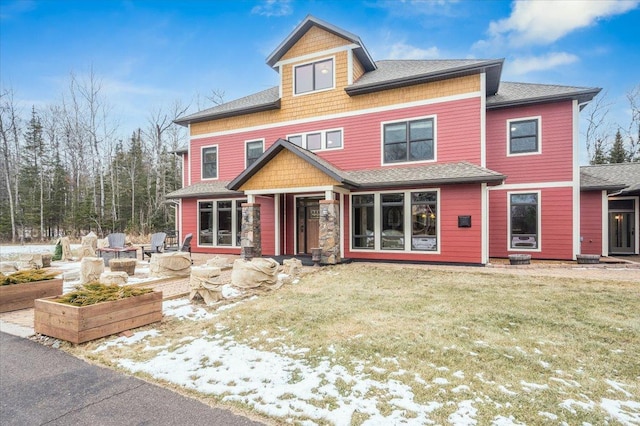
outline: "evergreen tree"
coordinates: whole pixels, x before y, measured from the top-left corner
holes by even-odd
[[[20,204],[19,216],[22,223],[22,237],[26,236],[25,229],[32,229],[39,226],[42,217],[41,210],[41,200],[43,177],[43,170],[42,165],[44,152],[43,131],[41,121],[34,107],[24,135],[24,143],[21,160],[22,164],[20,172],[20,184],[18,197]]]
[[[623,139],[619,129],[616,133],[614,142],[611,149],[609,153],[609,163],[623,163],[628,161],[629,156],[624,146]]]
[[[605,154],[604,149],[604,145],[603,140],[599,138],[595,141],[594,146],[594,151],[593,156],[590,162],[591,165],[605,164],[608,162],[608,158]]]

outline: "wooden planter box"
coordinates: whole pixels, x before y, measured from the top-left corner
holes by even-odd
[[[30,308],[34,307],[34,303],[35,299],[61,295],[63,291],[63,279],[47,280],[0,286],[0,313],[17,310]]]
[[[124,331],[161,321],[162,317],[162,292],[158,291],[138,296],[134,296],[119,300],[99,303],[87,306],[76,306],[55,302],[50,298],[35,300],[34,325],[35,332],[78,344]]]

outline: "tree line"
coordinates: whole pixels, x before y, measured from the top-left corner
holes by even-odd
[[[585,111],[587,123],[585,134],[587,151],[591,165],[615,163],[640,162],[640,84],[626,94],[626,99],[628,103],[628,110],[630,114],[629,121],[627,126],[612,122],[609,118],[612,104],[604,93],[591,102]]]
[[[188,110],[177,101],[149,113],[147,121],[126,137],[122,136],[99,79],[92,71],[83,79],[70,75],[68,88],[58,103],[24,112],[20,110],[12,89],[0,88],[0,170],[3,182],[0,186],[0,240],[13,242],[50,240],[64,235],[78,237],[92,231],[101,236],[114,232],[125,232],[129,234],[145,234],[159,230],[175,229],[175,205],[165,199],[166,194],[181,187],[182,168],[181,157],[175,152],[188,144],[187,130],[172,121]]]

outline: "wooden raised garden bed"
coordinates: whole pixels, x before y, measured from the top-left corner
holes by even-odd
[[[35,332],[71,342],[77,344],[118,333],[127,330],[162,321],[162,291],[155,292],[112,301],[102,302],[86,306],[77,306],[56,302],[55,297],[35,300],[34,326]]]
[[[30,308],[34,307],[34,300],[41,298],[60,295],[63,290],[63,279],[52,279],[50,280],[27,282],[18,284],[4,285],[0,286],[0,312],[6,312]]]

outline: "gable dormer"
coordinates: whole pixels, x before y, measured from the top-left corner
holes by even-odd
[[[364,72],[375,70],[376,66],[359,37],[309,15],[293,31],[267,58],[267,64],[280,73],[280,98],[284,101],[289,98],[334,90],[342,90],[360,77]]]

